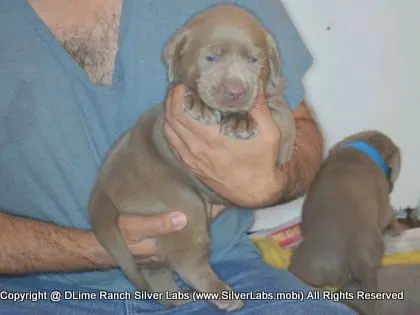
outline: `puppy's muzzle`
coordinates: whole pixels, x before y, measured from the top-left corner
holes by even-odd
[[[227,98],[234,106],[243,102],[245,98],[246,90],[245,86],[243,84],[239,83],[231,82],[233,83],[227,83],[224,87],[224,92],[225,98]]]
[[[251,92],[249,87],[246,83],[241,80],[232,79],[234,80],[225,80],[220,86],[216,87],[216,94],[218,94],[220,98],[220,105],[227,109],[235,109],[239,110],[248,108],[250,105],[250,97]]]

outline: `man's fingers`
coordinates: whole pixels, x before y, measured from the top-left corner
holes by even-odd
[[[260,133],[261,136],[266,137],[273,138],[273,137],[277,138],[279,133],[279,130],[272,117],[271,112],[267,107],[263,108],[259,107],[261,108],[253,109],[252,108],[251,114],[258,126]]]
[[[157,253],[156,244],[156,239],[152,238],[147,238],[149,239],[143,239],[140,241],[127,241],[126,243],[130,252],[134,255],[137,256],[142,256],[147,257],[158,254]]]
[[[201,149],[197,149],[197,146],[192,146],[182,139],[170,128],[167,129],[169,130],[164,132],[170,144],[174,149],[172,152],[175,156],[178,161],[186,167],[194,174],[198,176],[203,176],[203,174],[208,174],[209,170],[208,165],[208,161],[205,156],[201,153],[199,153]],[[193,141],[192,139],[190,143]],[[200,158],[196,157],[200,156]],[[193,152],[190,151],[193,150]]]
[[[196,139],[198,134],[203,138],[207,138],[213,136],[218,133],[218,128],[214,126],[212,127],[208,125],[201,124],[195,121],[188,116],[185,112],[183,106],[185,96],[188,92],[185,86],[181,85],[172,88],[168,94],[165,113],[166,124],[171,124],[173,129],[178,134],[183,136],[181,137],[187,141],[187,142],[193,139]]]
[[[165,117],[166,123],[170,122],[172,123],[176,122],[178,124],[179,121],[185,120],[185,113],[183,107],[183,102],[186,92],[186,88],[182,85],[178,85],[169,89],[165,105]]]
[[[181,230],[186,225],[187,221],[185,214],[178,212],[169,212],[171,213],[166,213],[145,217],[145,219],[142,223],[141,231],[143,238],[152,237],[156,237],[156,236],[169,234]]]
[[[170,135],[171,132],[177,135],[178,135],[178,137],[182,138],[185,143],[189,143],[194,140],[197,139],[197,135],[190,129],[191,127],[192,120],[191,120],[187,117],[178,119],[176,118],[172,120],[171,119],[167,120],[166,120],[164,128],[165,128],[165,134],[166,136]],[[192,126],[195,127],[197,126]]]
[[[179,161],[191,161],[195,160],[194,155],[198,154],[196,147],[192,144],[195,139],[192,135],[189,137],[184,137],[186,136],[180,137],[171,125],[168,124],[164,129],[164,133],[169,143],[172,147],[176,149],[176,154],[174,151]],[[186,130],[184,132],[188,134],[190,132]],[[182,155],[182,159],[180,159]],[[179,127],[182,128],[184,127]]]
[[[127,246],[129,250],[132,254],[136,262],[140,260],[150,260],[151,257],[160,257],[156,245],[156,239],[144,239],[144,240],[137,242],[131,243],[127,243]]]
[[[139,241],[146,238],[152,238],[160,235],[164,235],[181,230],[187,224],[187,217],[181,212],[169,212],[160,214],[148,216],[128,215],[124,215],[120,217],[120,226],[124,226],[124,229],[129,236],[129,241]]]
[[[185,95],[187,91],[185,86],[183,85],[178,85],[171,88],[168,93],[167,102],[166,104],[167,108],[167,113],[177,118],[182,114],[183,114],[183,110],[182,106]]]
[[[257,124],[260,131],[261,136],[273,138],[272,137],[278,138],[277,137],[279,133],[279,130],[272,117],[271,111],[267,105],[263,86],[260,83],[260,90],[255,102],[255,104],[250,113],[253,118]]]
[[[136,266],[139,267],[144,267],[150,269],[158,268],[167,267],[168,263],[167,265],[165,258],[162,256],[151,256],[149,257],[141,257],[135,258]]]
[[[155,239],[146,239],[139,242],[133,243],[127,243],[128,248],[134,259],[137,266],[158,267],[164,266],[166,262],[166,258],[160,253],[156,247],[155,243],[156,243]]]

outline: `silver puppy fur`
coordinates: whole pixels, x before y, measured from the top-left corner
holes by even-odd
[[[137,289],[155,292],[177,292],[181,290],[174,280],[174,272],[178,273],[183,280],[196,291],[217,293],[233,290],[217,276],[209,264],[209,252],[210,244],[209,227],[212,211],[234,205],[210,189],[180,165],[174,156],[163,134],[164,112],[163,105],[159,105],[144,114],[133,127],[124,134],[111,148],[98,174],[89,203],[89,210],[92,229],[101,245],[106,249],[120,268]],[[253,16],[243,9],[232,5],[218,5],[200,13],[191,19],[182,29],[178,31],[166,46],[163,55],[168,71],[169,79],[172,84],[184,84],[188,90],[184,103],[184,109],[189,116],[202,123],[219,125],[224,135],[245,141],[257,135],[258,130],[249,113],[259,90],[259,80],[264,85],[267,102],[273,117],[281,132],[281,149],[277,164],[281,165],[289,160],[292,154],[295,140],[295,128],[292,113],[285,103],[283,97],[283,83],[280,77],[279,57],[274,39]],[[121,235],[118,225],[119,214],[151,215],[170,211],[176,209],[181,210],[186,214],[188,222],[184,230],[157,238],[156,246],[167,258],[167,266],[160,268],[149,268],[136,264],[136,259],[129,251]],[[213,300],[209,302],[220,309],[230,311],[242,308],[243,301],[233,298],[229,300]],[[170,306],[186,304],[189,300],[164,300],[160,303]]]
[[[383,133],[372,130],[357,133],[344,139],[335,145],[317,173],[303,204],[301,228],[303,239],[294,252],[289,269],[294,274],[310,285],[317,287],[332,286],[341,288],[355,281],[359,283],[362,290],[369,292],[378,292],[377,270],[380,266],[384,252],[383,232],[389,227],[397,236],[401,231],[390,202],[389,195],[399,174],[401,165],[400,149]],[[388,177],[368,155],[354,148],[345,146],[348,142],[361,140],[367,143],[378,152],[390,169]],[[367,307],[371,315],[377,314],[377,302],[372,300]]]

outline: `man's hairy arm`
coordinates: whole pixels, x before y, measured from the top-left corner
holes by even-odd
[[[102,249],[94,236],[92,232],[87,231],[56,226],[51,224],[29,219],[10,215],[0,212],[0,274],[21,274],[43,272],[68,272],[84,270],[91,270],[101,268],[109,268],[113,266],[112,260],[105,253]]]
[[[111,269],[117,266],[106,251],[99,243],[93,233],[85,230],[68,228],[17,216],[9,215],[0,211],[0,274],[17,275],[21,274],[47,272],[70,272]],[[126,215],[119,217],[119,224],[120,230],[129,250],[135,255],[143,258],[136,261],[139,265],[161,265],[164,261],[164,257],[160,255],[155,245],[155,237],[159,235],[165,235],[182,229],[186,223],[186,217],[180,212],[174,211],[150,216]]]
[[[318,169],[322,160],[323,150],[323,141],[320,130],[312,114],[303,100],[293,112],[295,120],[296,128],[296,140],[293,155],[291,160],[280,168],[276,170],[276,177],[284,183],[277,185],[281,191],[272,196],[270,202],[272,204],[288,202],[301,196],[306,192]]]

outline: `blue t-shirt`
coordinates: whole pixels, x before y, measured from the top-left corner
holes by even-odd
[[[238,3],[253,12],[274,35],[279,47],[282,63],[282,74],[285,79],[285,98],[292,110],[302,101],[304,94],[302,77],[311,64],[312,60],[280,0],[241,0],[233,1],[203,0],[125,0],[120,25],[120,44],[111,86],[101,86],[93,84],[83,70],[61,46],[25,0],[1,0],[0,8],[0,208],[8,213],[34,218],[67,227],[89,229],[87,202],[99,167],[107,151],[120,134],[133,125],[140,116],[153,105],[163,101],[167,85],[167,72],[161,60],[162,48],[173,34],[196,12],[216,3]],[[252,212],[241,209],[233,209],[222,214],[213,224],[212,262],[228,258],[236,252],[229,249],[244,238],[253,221]],[[44,274],[39,276],[64,282],[115,290],[132,289],[119,270],[115,270],[66,274]]]

